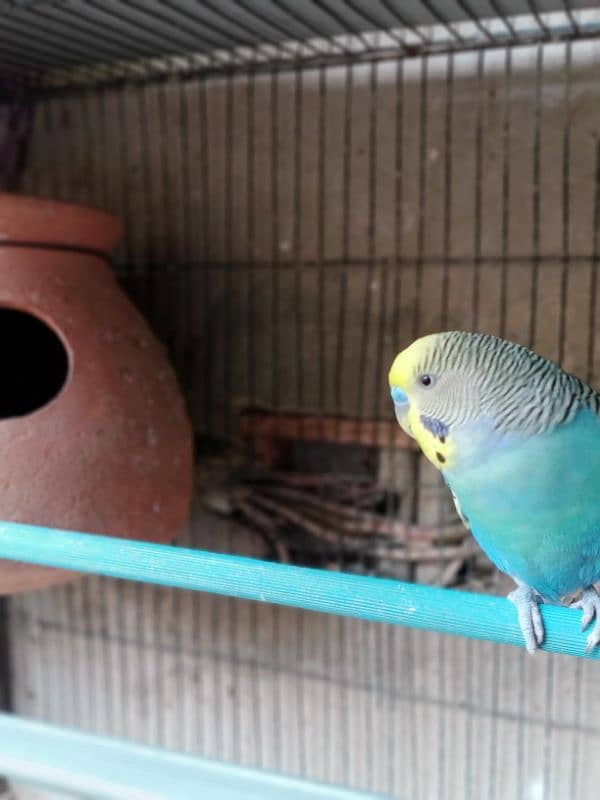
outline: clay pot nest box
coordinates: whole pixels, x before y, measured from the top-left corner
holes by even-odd
[[[118,285],[107,260],[122,235],[119,220],[100,210],[0,193],[0,439],[0,519],[122,537],[164,542],[174,539],[187,522],[192,492],[192,434],[181,394],[164,350]],[[75,577],[72,573],[0,559],[0,595],[40,587]]]

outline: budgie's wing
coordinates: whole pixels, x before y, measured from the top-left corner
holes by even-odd
[[[547,434],[527,438],[500,447],[468,471],[457,471],[447,476],[459,514],[489,557],[500,569],[539,591],[545,597],[556,599],[600,580],[600,417],[586,408],[574,421]]]

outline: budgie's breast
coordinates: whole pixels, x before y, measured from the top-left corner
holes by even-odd
[[[600,580],[600,419],[592,410],[582,409],[573,421],[544,434],[527,437],[497,435],[491,430],[474,429],[457,432],[455,441],[456,463],[444,471],[445,479],[455,495],[476,539],[494,563],[503,571],[521,580],[549,599],[557,599]]]

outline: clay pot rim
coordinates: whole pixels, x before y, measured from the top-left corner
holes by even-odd
[[[22,245],[48,245],[57,247],[90,249],[108,255],[115,248],[122,236],[123,227],[119,219],[106,211],[90,206],[62,202],[23,195],[0,192],[0,249],[4,243],[13,242]]]

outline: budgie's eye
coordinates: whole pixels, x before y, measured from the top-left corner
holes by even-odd
[[[434,381],[434,377],[428,374],[424,374],[419,377],[419,381],[421,385],[425,387],[429,387],[433,385]]]

